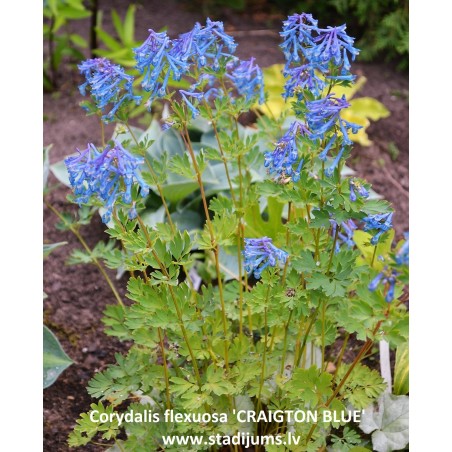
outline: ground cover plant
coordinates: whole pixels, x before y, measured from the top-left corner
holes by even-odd
[[[78,234],[78,225],[86,223],[99,207],[111,241],[72,254],[71,260],[130,272],[127,296],[131,303],[124,302],[109,279],[117,303],[105,312],[106,333],[134,343],[126,355],[117,355],[117,363],[93,377],[87,391],[99,400],[81,417],[68,442],[72,447],[101,439],[115,441],[118,450],[173,450],[163,443],[165,436],[190,435],[219,438],[220,443],[189,445],[188,450],[204,450],[216,446],[244,447],[231,444],[233,436],[245,439],[263,450],[278,450],[292,437],[299,443],[284,446],[291,450],[348,449],[363,447],[396,451],[407,445],[406,396],[393,394],[378,372],[362,364],[376,342],[385,341],[394,349],[407,343],[407,314],[402,295],[407,280],[408,241],[393,244],[392,212],[388,202],[370,198],[370,185],[343,170],[358,126],[342,118],[340,112],[350,106],[345,97],[337,97],[334,89],[354,83],[350,62],[358,53],[344,26],[321,28],[310,14],[294,14],[284,22],[282,32],[286,82],[281,90],[292,109],[292,115],[273,119],[263,115],[254,127],[242,127],[239,118],[257,104],[266,104],[262,72],[253,60],[241,61],[234,57],[235,43],[219,22],[208,21],[173,40],[164,32],[151,31],[148,39],[133,51],[141,77],[136,81],[120,67],[101,57],[79,64],[86,81],[80,90],[93,98],[82,106],[102,123],[117,122],[114,136],[99,148],[91,144],[64,160],[74,192],[72,200],[81,206],[78,220],[49,207],[61,218],[60,226]],[[169,106],[162,131],[155,120],[145,132],[129,126],[127,111],[142,102],[150,108],[162,100]],[[350,364],[341,363],[349,335],[354,335],[364,343]],[[378,401],[380,414],[365,410],[361,424],[351,422],[349,411],[366,409]],[[164,421],[166,412],[186,414],[191,422]],[[189,81],[188,88],[167,90],[169,79]],[[321,413],[303,420],[287,417],[292,411]],[[345,340],[335,357],[326,356],[340,335]],[[243,420],[235,415],[243,411],[262,416]],[[144,98],[133,91],[136,83],[147,93]],[[137,422],[148,412],[152,421]]]

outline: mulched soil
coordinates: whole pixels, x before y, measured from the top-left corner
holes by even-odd
[[[59,221],[50,210],[44,206],[44,242],[49,243],[67,241],[67,245],[56,250],[44,262],[44,290],[48,296],[44,303],[44,322],[58,337],[74,364],[63,373],[54,385],[44,391],[44,450],[53,452],[68,451],[67,437],[80,413],[88,410],[93,401],[86,391],[87,382],[95,373],[114,361],[114,353],[126,351],[129,346],[103,334],[101,319],[104,306],[115,303],[110,290],[94,266],[66,266],[65,262],[70,252],[79,246],[76,238],[69,232],[58,231],[54,225]],[[366,149],[356,145],[348,164],[362,177],[372,183],[375,190],[392,203],[395,209],[394,222],[398,238],[408,229],[408,81],[406,76],[383,64],[366,64],[358,63],[353,66],[355,72],[364,74],[368,80],[358,96],[371,96],[382,102],[391,112],[391,117],[372,124],[367,133],[374,144]],[[60,78],[60,90],[56,93],[44,95],[44,145],[53,144],[51,151],[51,164],[89,143],[100,144],[99,124],[92,118],[85,117],[78,104],[82,99],[77,88],[78,76],[63,70],[65,76]],[[279,49],[278,22],[282,17],[261,14],[239,15],[225,11],[214,19],[223,19],[227,30],[237,37],[239,57],[246,58],[254,56],[261,67],[283,62],[283,56]],[[199,12],[190,11],[174,1],[167,1],[164,8],[156,0],[149,0],[140,8],[136,18],[137,39],[144,39],[148,28],[159,29],[168,24],[171,36],[186,30],[196,21],[204,21]],[[97,214],[91,224],[80,231],[90,247],[105,238],[104,227]],[[45,198],[60,211],[70,211],[75,208],[66,201],[67,188],[59,186]],[[113,7],[123,16],[127,6],[126,1],[99,1],[106,21]],[[77,32],[88,38],[88,21],[77,22]],[[120,293],[124,294],[127,275],[116,283]],[[98,451],[104,448],[90,445],[79,450]],[[397,157],[393,159],[391,142],[400,150]],[[56,180],[52,175],[49,180],[50,185],[57,184]],[[113,33],[111,25],[104,23],[106,30]],[[275,31],[256,32],[270,27]],[[109,125],[107,136],[113,131]],[[109,275],[114,279],[114,272]]]

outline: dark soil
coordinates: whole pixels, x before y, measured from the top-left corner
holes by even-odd
[[[86,392],[87,381],[99,370],[114,362],[114,353],[126,351],[128,346],[104,334],[101,319],[105,306],[115,301],[107,284],[94,266],[65,266],[70,251],[80,246],[72,233],[59,231],[54,227],[58,220],[48,208],[44,207],[44,242],[49,243],[67,241],[67,245],[56,250],[44,261],[44,290],[48,296],[44,303],[44,323],[52,329],[74,362],[60,377],[54,385],[44,391],[44,450],[51,452],[68,451],[67,437],[80,413],[89,410],[89,405],[95,401]],[[391,111],[391,117],[372,124],[367,133],[374,144],[366,149],[356,145],[348,164],[362,177],[372,183],[375,190],[392,203],[395,210],[394,222],[398,238],[408,229],[408,83],[406,76],[383,64],[354,64],[354,71],[365,75],[368,81],[358,95],[375,97]],[[44,145],[53,144],[50,157],[52,164],[90,142],[100,144],[99,124],[91,117],[86,117],[78,104],[82,99],[77,88],[78,77],[63,69],[59,92],[44,95]],[[237,53],[239,57],[247,58],[254,56],[261,67],[283,62],[283,57],[278,47],[279,39],[277,30],[280,18],[257,13],[250,15],[239,15],[224,11],[219,17],[212,14],[212,18],[224,20],[226,29],[234,35],[239,44]],[[148,28],[159,29],[168,24],[171,36],[188,29],[196,20],[204,21],[199,12],[190,11],[174,1],[166,1],[164,9],[158,1],[148,0],[136,16],[137,39],[144,39]],[[104,227],[97,214],[91,224],[80,231],[90,246],[106,238]],[[74,207],[65,199],[69,191],[64,187],[57,187],[45,199],[61,211],[71,211]],[[128,3],[116,0],[111,2],[100,1],[100,7],[104,12],[104,27],[110,32],[114,32],[106,22],[113,7],[123,16]],[[88,39],[88,22],[77,22],[77,32]],[[124,294],[127,276],[116,283],[120,293]],[[87,446],[79,450],[90,451],[103,450],[101,446]],[[392,144],[399,150],[398,156],[391,154]],[[57,183],[52,175],[49,180],[50,186]],[[274,31],[256,32],[271,27]],[[108,126],[107,137],[112,131],[112,126]],[[110,272],[111,279],[116,277]]]

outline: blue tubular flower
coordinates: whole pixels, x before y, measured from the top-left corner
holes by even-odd
[[[378,242],[381,235],[385,232],[392,228],[392,221],[393,213],[392,213],[370,215],[366,217],[361,220],[365,223],[364,227],[364,231],[374,230],[378,231],[376,235],[371,239],[371,244],[375,246]]]
[[[244,256],[244,264],[245,268],[248,273],[253,272],[256,279],[260,279],[263,270],[270,266],[275,267],[278,262],[285,264],[288,257],[288,253],[276,247],[272,243],[272,239],[267,237],[256,239],[245,239],[245,248],[242,253]]]
[[[165,32],[158,33],[150,29],[150,34],[140,47],[134,49],[135,59],[137,63],[136,68],[144,75],[142,86],[144,90],[151,93],[149,103],[156,97],[163,97],[166,93],[167,84],[170,76],[176,81],[180,80],[181,76],[189,70],[189,63],[178,55],[174,55],[170,53],[172,46],[172,42]]]
[[[291,177],[294,182],[299,181],[300,173],[303,163],[303,159],[299,159],[297,144],[297,135],[308,136],[311,134],[304,124],[298,121],[294,121],[286,133],[277,143],[274,151],[265,153],[265,159],[264,166],[268,168],[269,175],[270,174],[276,173],[276,177],[280,178]],[[294,165],[298,166],[294,170]]]
[[[353,236],[354,232],[357,228],[356,224],[350,219],[341,223],[336,242],[335,251],[336,253],[340,251],[340,248],[342,244],[346,245],[349,248],[353,248],[355,244],[353,240]],[[332,234],[334,238],[335,236],[338,225],[335,220],[331,219],[330,218],[330,222],[332,226]],[[344,233],[340,231],[342,227]]]
[[[345,24],[338,27],[327,27],[327,29],[318,29],[318,36],[314,38],[315,46],[312,52],[312,60],[324,63],[332,61],[338,67],[342,66],[342,76],[348,75],[350,64],[347,55],[347,51],[352,57],[353,61],[360,51],[353,47],[354,38],[350,37],[345,33],[346,26]]]
[[[337,137],[337,134],[334,134],[329,141],[323,150],[319,155],[319,159],[322,161],[326,161],[327,157],[327,155],[332,146],[335,142]]]
[[[128,215],[132,218],[136,213],[135,206],[132,202],[132,186],[135,181],[140,185],[142,197],[146,196],[149,192],[149,187],[143,180],[139,169],[144,162],[143,158],[136,157],[123,148],[119,142],[115,141],[115,147],[108,146],[100,153],[93,144],[88,144],[87,150],[79,151],[80,155],[73,157],[68,157],[65,161],[68,170],[70,182],[74,189],[76,200],[79,204],[86,203],[93,194],[103,202],[106,212],[101,219],[105,224],[110,221],[115,202],[119,199],[126,204],[133,204]]]
[[[193,29],[189,32],[182,34],[172,42],[172,47],[170,54],[175,60],[179,60],[202,67],[206,66],[208,62],[208,58],[213,59],[209,66],[216,70],[220,69],[219,60],[222,56],[228,56],[235,51],[237,45],[232,37],[225,33],[223,23],[218,21],[213,21],[207,19],[205,28],[198,23],[196,23]],[[226,47],[230,53],[223,52],[223,47]]]
[[[192,114],[192,119],[196,118],[199,114],[199,110],[193,105],[193,103],[188,100],[187,96],[189,96],[198,100],[198,101],[203,99],[204,95],[203,93],[199,93],[191,92],[183,90],[179,90],[180,95],[181,94],[182,98]]]
[[[372,292],[376,290],[381,281],[384,276],[384,274],[385,273],[381,272],[369,283],[368,288]]]
[[[233,70],[232,73],[227,75],[235,86],[240,95],[244,95],[248,101],[259,95],[259,103],[261,104],[265,101],[264,94],[264,87],[262,71],[258,65],[254,64],[255,58],[251,58],[250,60],[240,62]]]
[[[350,178],[349,181],[350,195],[350,199],[353,203],[354,202],[358,199],[357,198],[355,190],[357,191],[360,196],[364,198],[368,198],[369,197],[369,193],[367,189],[361,184],[361,182],[354,178]]]
[[[111,122],[120,106],[126,101],[132,100],[138,105],[141,101],[141,97],[134,95],[132,86],[134,78],[126,74],[123,68],[119,65],[115,65],[106,58],[97,58],[93,59],[88,59],[78,66],[81,74],[85,76],[86,82],[82,84],[79,88],[82,95],[86,95],[86,89],[89,88],[98,108],[103,111],[108,104],[113,104],[113,108],[106,114],[102,116],[102,120],[106,123]]]
[[[284,87],[285,90],[283,94],[284,99],[295,96],[299,90],[307,88],[316,96],[320,95],[325,87],[325,82],[317,75],[316,71],[324,72],[327,69],[319,64],[311,63],[304,65],[292,68],[285,68],[283,72],[284,76],[288,78]]]
[[[385,301],[389,303],[394,299],[395,286],[396,282],[396,277],[399,273],[395,270],[389,271],[387,267],[385,267],[382,272],[381,272],[372,280],[368,286],[369,291],[374,292],[382,282],[386,286],[387,290],[385,297]]]
[[[207,18],[206,23],[206,29],[212,33],[216,36],[217,40],[219,39],[222,44],[226,46],[231,54],[235,52],[237,45],[235,42],[233,37],[224,32],[224,27],[223,22],[219,21],[213,21]]]
[[[287,20],[283,22],[283,31],[279,34],[284,40],[280,46],[284,53],[286,60],[286,67],[288,67],[291,63],[300,61],[299,53],[301,52],[305,58],[309,58],[311,47],[315,45],[312,33],[317,31],[317,20],[314,19],[311,14],[302,13],[289,16]]]
[[[401,264],[408,265],[409,263],[409,234],[408,232],[404,234],[404,236],[406,241],[405,242],[400,248],[397,252],[395,258],[395,262],[399,265],[403,265]]]
[[[335,98],[333,93],[322,99],[306,102],[307,111],[306,118],[309,126],[313,133],[313,138],[322,138],[327,132],[338,124],[343,136],[344,143],[348,144],[352,144],[351,140],[349,139],[347,131],[351,128],[352,133],[356,133],[362,127],[360,126],[349,122],[341,118],[340,114],[342,110],[349,107],[351,105],[345,100],[345,95],[340,98]]]
[[[339,152],[334,159],[332,164],[329,168],[325,169],[325,175],[328,177],[332,177],[336,168],[337,168],[342,157],[344,151],[344,147],[342,147]]]

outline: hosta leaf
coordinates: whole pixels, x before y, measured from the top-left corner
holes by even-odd
[[[380,119],[386,118],[391,115],[389,111],[382,103],[375,99],[370,97],[361,97],[359,98],[350,100],[351,108],[355,115],[368,118],[373,121],[376,121]]]
[[[378,405],[378,409],[373,406],[368,407],[362,414],[359,426],[364,432],[368,434],[372,433],[372,438],[373,450],[380,452],[389,452],[402,449],[406,447],[409,440],[409,426],[408,422],[409,412],[409,398],[406,396],[399,396],[386,393],[380,399]]]
[[[62,160],[50,166],[50,170],[59,181],[63,184],[68,187],[72,187],[69,181],[69,176],[64,160]]]
[[[43,387],[46,388],[53,384],[62,372],[73,363],[73,362],[64,351],[55,335],[44,325],[43,328]]]
[[[50,169],[49,154],[52,144],[43,148],[43,187],[46,188],[49,173]]]
[[[374,254],[375,246],[371,245],[370,242],[372,235],[364,231],[358,230],[354,230],[353,239],[362,255],[358,260],[358,263],[363,261],[369,265],[371,265],[373,256]],[[393,228],[384,235],[383,240],[380,240],[377,246],[373,267],[380,272],[386,264],[377,258],[380,256],[386,258],[391,249],[391,247],[395,233]]]

